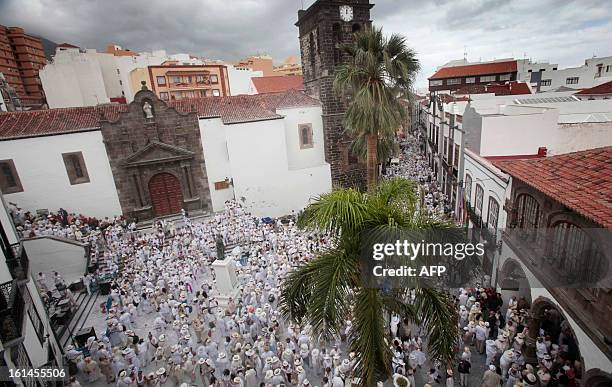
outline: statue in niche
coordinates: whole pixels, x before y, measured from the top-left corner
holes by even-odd
[[[148,119],[152,119],[154,118],[153,111],[152,107],[148,101],[145,101],[144,105],[143,106],[143,111],[145,114],[145,118]]]

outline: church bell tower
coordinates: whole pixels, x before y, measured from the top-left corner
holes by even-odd
[[[345,132],[343,120],[346,109],[345,103],[337,97],[333,89],[333,84],[336,67],[346,59],[338,48],[338,44],[351,42],[355,33],[371,25],[370,10],[374,5],[367,0],[318,0],[306,10],[299,10],[296,25],[299,29],[301,59],[306,93],[320,100],[322,105],[322,116],[325,139],[325,159],[331,165],[332,184],[347,187],[365,188],[366,173],[365,165],[359,162],[350,152],[351,139]]]

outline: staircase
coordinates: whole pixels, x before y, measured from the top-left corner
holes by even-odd
[[[96,306],[100,298],[96,292],[88,296],[87,291],[83,291],[78,294],[77,301],[77,305],[76,309],[66,324],[55,328],[59,338],[60,338],[60,344],[63,349],[66,345],[71,344],[72,335],[79,330],[83,328],[91,312]]]

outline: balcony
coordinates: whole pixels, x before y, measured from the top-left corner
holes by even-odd
[[[12,257],[7,257],[6,262],[10,272],[13,279],[19,281],[27,281],[29,277],[29,261],[26,250],[21,243],[11,245],[11,249]]]
[[[17,281],[13,280],[0,285],[0,339],[4,348],[18,343],[22,336],[25,306],[24,300],[18,286]]]

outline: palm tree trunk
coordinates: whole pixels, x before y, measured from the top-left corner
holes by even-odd
[[[377,150],[378,138],[377,134],[368,134],[367,137],[367,183],[368,191],[372,191],[375,189],[377,181],[377,171],[378,167],[377,158]]]

